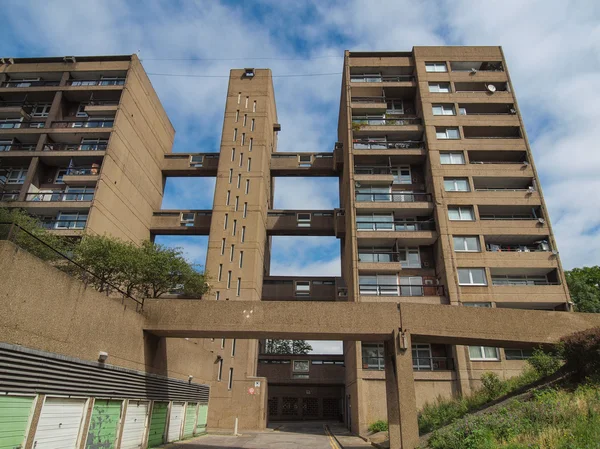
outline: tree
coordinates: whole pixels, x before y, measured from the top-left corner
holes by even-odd
[[[578,312],[583,312],[600,313],[600,266],[577,268],[565,272],[565,274],[571,297]]]
[[[312,351],[312,346],[304,340],[286,340],[272,339],[266,341],[265,352],[271,354],[305,355]]]

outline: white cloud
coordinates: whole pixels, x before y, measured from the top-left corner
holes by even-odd
[[[306,341],[311,345],[313,349],[310,354],[343,354],[343,341],[326,341],[310,340]]]

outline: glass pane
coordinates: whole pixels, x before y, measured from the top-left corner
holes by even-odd
[[[462,220],[473,220],[473,210],[470,208],[460,208],[460,215]]]
[[[460,214],[458,208],[449,208],[448,211],[449,219],[452,220],[460,220]]]
[[[498,357],[498,355],[497,348],[493,347],[483,347],[484,353],[486,359],[497,359]]]
[[[479,241],[477,237],[467,237],[466,239],[465,237],[466,245],[466,249],[469,251],[479,251]]]
[[[469,346],[469,354],[471,359],[481,359],[483,358],[482,347],[476,346]]]
[[[459,283],[460,284],[466,285],[471,284],[471,280],[469,274],[469,269],[458,269]]]
[[[458,129],[448,129],[447,132],[448,138],[453,139],[455,139],[459,137],[459,134]]]
[[[473,283],[478,284],[486,284],[485,273],[483,269],[471,269],[471,275],[473,279]]]

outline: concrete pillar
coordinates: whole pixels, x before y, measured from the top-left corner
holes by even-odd
[[[394,331],[393,339],[385,341],[384,347],[385,351],[385,367],[389,433],[390,441],[390,449],[413,449],[419,445],[419,438],[416,399],[414,381],[410,335],[406,332],[402,334],[398,331]]]
[[[27,194],[32,183],[37,175],[39,164],[39,157],[33,157],[30,162],[27,174],[23,184],[21,187],[18,199],[18,201],[27,201]]]

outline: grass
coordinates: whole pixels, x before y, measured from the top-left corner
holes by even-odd
[[[527,385],[539,380],[541,376],[538,371],[530,367],[520,375],[504,381],[500,380],[497,376],[491,373],[486,373],[482,379],[484,387],[469,395],[456,398],[452,398],[446,399],[440,398],[434,403],[426,404],[420,414],[418,420],[420,433],[424,434],[440,428],[456,420],[461,418],[467,414],[478,409],[487,403]]]
[[[579,386],[574,391],[567,388],[559,389],[548,389],[536,392],[530,401],[511,401],[505,406],[491,413],[471,416],[457,421],[450,426],[435,431],[429,441],[429,447],[433,449],[590,449],[600,447],[600,384],[588,383]]]

